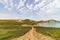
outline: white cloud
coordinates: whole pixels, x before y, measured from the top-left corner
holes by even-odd
[[[13,8],[14,7],[13,4],[12,0],[8,1],[10,2],[10,7]]]
[[[5,4],[5,8],[9,10],[9,11],[13,8],[13,4],[12,0],[4,0]]]
[[[35,0],[35,4],[37,2],[39,2],[39,0]]]
[[[29,10],[24,7],[20,9],[19,8],[19,12],[22,14],[26,14]]]
[[[12,9],[8,6],[10,6],[9,2],[8,4],[9,0],[0,0],[0,2],[4,5],[6,5],[4,7],[9,10]]]
[[[52,0],[47,1],[49,0],[42,0],[42,2],[40,2],[38,1],[40,0],[35,0],[35,2],[39,2],[38,4],[35,4],[33,8],[33,4],[29,5],[28,6],[28,2],[27,4],[23,4],[27,1],[25,0],[20,0],[20,1],[16,8],[17,10],[18,8],[18,11],[23,9],[24,8],[20,9],[19,8],[21,7],[25,5],[27,5],[25,6],[29,9],[27,10],[33,9],[31,10],[36,10],[41,9],[38,11],[42,10],[44,12],[48,13],[52,12],[56,10],[56,8],[60,8],[60,0],[53,0],[53,3]],[[4,2],[6,4],[5,7],[6,8],[9,10],[10,10],[14,9],[12,8],[16,6],[16,5],[14,6],[12,0],[2,0],[4,1],[0,0],[0,2]],[[45,2],[49,3],[51,4],[46,5]],[[10,1],[10,5],[9,3]],[[47,6],[44,6],[45,5]],[[25,11],[26,11],[26,10],[25,9]]]
[[[22,1],[24,0],[20,0],[19,4],[17,8],[18,9],[23,6],[24,6],[24,4],[26,0]]]
[[[4,0],[0,0],[0,3],[4,3]]]
[[[60,0],[55,0],[54,4],[55,2],[55,7],[58,8],[60,8]]]
[[[36,10],[39,9],[37,4],[36,6],[35,4],[35,7],[32,9]]]
[[[33,9],[33,4],[28,5],[27,3],[26,7],[29,9]]]
[[[60,8],[60,0],[54,0],[54,1],[42,8],[39,8],[46,13],[53,13],[58,9],[56,8]],[[41,4],[42,6],[44,5],[42,4]],[[39,3],[39,5],[40,5],[40,4]]]
[[[53,0],[55,1],[48,5],[50,6],[47,6],[48,8],[49,9],[45,11],[48,13],[56,12],[57,8],[60,8],[60,0]]]
[[[54,4],[52,3],[50,3],[50,4],[40,9],[47,13],[53,12],[53,10],[55,10]]]
[[[4,0],[5,3],[9,2],[7,1],[9,0]]]
[[[45,0],[41,2],[42,3],[37,4],[40,9],[41,9],[41,6],[42,8],[45,4],[43,3],[47,1]]]

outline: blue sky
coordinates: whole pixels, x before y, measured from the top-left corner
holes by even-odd
[[[60,22],[60,0],[0,0],[0,19],[26,19],[39,20],[47,20],[52,19],[59,20]]]

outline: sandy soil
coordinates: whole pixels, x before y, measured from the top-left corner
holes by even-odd
[[[32,28],[29,32],[24,35],[19,37],[20,38],[15,38],[11,40],[55,40],[51,38],[51,37],[43,35],[44,34],[37,33],[35,28],[32,27]]]

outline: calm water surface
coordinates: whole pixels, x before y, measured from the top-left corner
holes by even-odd
[[[60,22],[53,22],[51,23],[44,23],[40,26],[47,27],[53,27],[60,28]]]

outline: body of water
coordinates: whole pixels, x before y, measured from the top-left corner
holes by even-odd
[[[40,26],[47,27],[51,27],[60,28],[60,22],[51,22],[49,23],[44,23]]]

